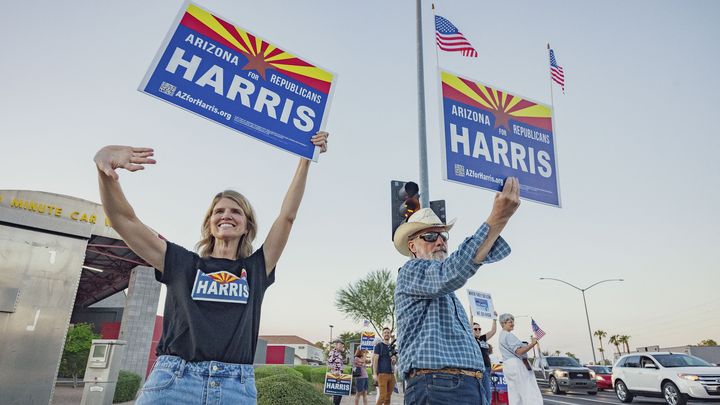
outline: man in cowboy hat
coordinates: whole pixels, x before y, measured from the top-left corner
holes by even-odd
[[[502,191],[496,194],[492,210],[488,218],[473,235],[463,241],[455,252],[448,256],[447,241],[455,220],[445,224],[428,208],[420,209],[396,229],[393,240],[396,250],[410,258],[399,271],[395,293],[398,339],[399,369],[406,379],[405,404],[432,404],[436,403],[483,404],[482,373],[485,369],[481,352],[469,328],[468,316],[454,292],[463,286],[476,272],[481,265],[501,260],[510,253],[510,247],[499,235],[519,205],[519,181],[511,176],[505,182]]]

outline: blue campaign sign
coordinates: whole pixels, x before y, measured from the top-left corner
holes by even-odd
[[[503,372],[492,372],[490,378],[491,378],[492,386],[493,391],[502,392],[507,392],[507,384],[506,379]]]
[[[362,332],[361,337],[361,347],[359,347],[363,350],[373,350],[374,348],[375,334],[374,332]]]
[[[327,371],[326,375],[324,387],[324,393],[328,395],[350,395],[351,391],[352,383],[352,375],[348,374],[340,374],[336,375]]]
[[[499,191],[507,177],[518,177],[520,184],[520,197],[560,208],[560,199],[555,135],[553,131],[551,107],[510,94],[442,70],[441,75],[442,95],[443,171],[443,179],[478,187]]]
[[[141,84],[139,90],[234,130],[308,159],[317,160],[318,150],[309,139],[325,126],[336,75],[286,51],[188,1],[183,7]]]

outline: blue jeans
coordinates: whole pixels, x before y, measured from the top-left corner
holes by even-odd
[[[491,381],[490,376],[492,371],[491,368],[487,368],[484,373],[481,383],[484,391],[483,394],[484,398],[483,405],[491,405],[492,401],[492,394]]]
[[[405,391],[404,402],[407,405],[475,405],[482,404],[485,396],[481,381],[471,376],[446,374],[440,372],[416,376],[408,380]]]
[[[256,404],[257,400],[253,365],[248,365],[219,362],[215,361],[195,362],[187,362],[179,357],[163,355],[158,358],[149,377],[140,391],[140,395],[135,402],[136,405],[157,404],[177,405],[182,404],[214,405],[227,404]]]

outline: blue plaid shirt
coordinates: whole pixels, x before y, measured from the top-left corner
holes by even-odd
[[[485,368],[481,353],[471,331],[468,318],[463,306],[454,292],[462,287],[470,277],[474,275],[480,266],[472,262],[478,249],[486,239],[489,231],[489,225],[485,222],[474,234],[463,242],[458,249],[443,261],[418,259],[412,259],[405,263],[399,271],[395,293],[395,300],[398,331],[399,371],[406,375],[413,369],[427,369],[458,368],[480,370]],[[482,264],[496,262],[510,254],[510,247],[500,236],[492,247]]]

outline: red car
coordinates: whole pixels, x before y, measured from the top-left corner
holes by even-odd
[[[587,365],[586,367],[593,371],[595,375],[594,378],[596,381],[598,390],[608,389],[612,390],[612,367],[607,366],[595,365]]]

